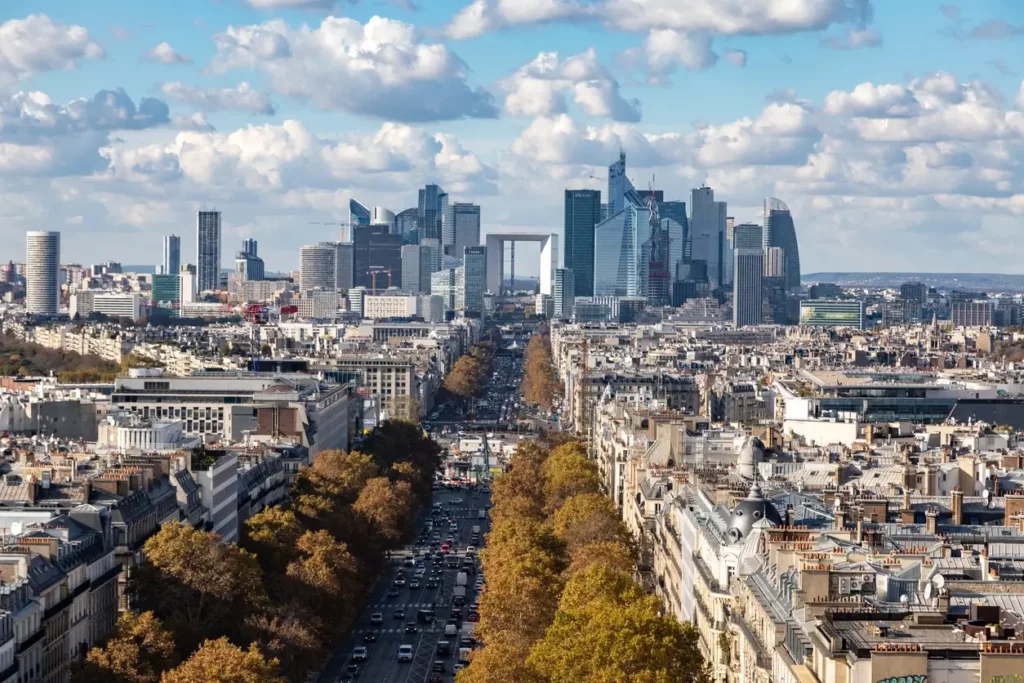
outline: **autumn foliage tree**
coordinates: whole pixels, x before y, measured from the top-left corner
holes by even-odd
[[[524,356],[524,373],[522,383],[522,393],[525,400],[530,404],[537,405],[545,410],[550,410],[559,388],[552,361],[550,339],[545,330],[541,330],[530,338]]]
[[[275,659],[267,659],[255,643],[247,649],[241,649],[225,638],[205,642],[185,663],[163,675],[161,683],[286,683],[277,671],[278,663]]]
[[[114,634],[100,647],[93,647],[82,661],[73,667],[73,678],[76,683],[159,683],[162,672],[176,664],[178,660],[173,636],[151,612],[123,612],[120,617]]]

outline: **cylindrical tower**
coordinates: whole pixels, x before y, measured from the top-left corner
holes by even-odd
[[[55,231],[29,231],[26,237],[26,311],[31,314],[48,315],[57,315],[60,305],[59,290],[60,252],[60,233]]]

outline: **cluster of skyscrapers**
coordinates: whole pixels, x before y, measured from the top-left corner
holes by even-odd
[[[602,203],[600,190],[566,190],[564,224],[565,253],[563,270],[572,272],[572,297],[615,297],[645,300],[650,306],[681,305],[690,298],[718,297],[723,301],[732,295],[735,324],[739,325],[781,322],[771,311],[784,312],[786,294],[800,289],[799,251],[794,224],[787,206],[777,199],[765,199],[763,225],[747,224],[736,225],[724,202],[715,200],[713,188],[704,186],[691,190],[689,213],[685,201],[667,200],[659,189],[637,190],[626,174],[626,154],[620,153],[619,159],[608,168],[607,202]],[[564,283],[568,273],[558,274],[556,287],[563,296],[569,296]],[[555,309],[566,309],[567,303],[555,295]]]

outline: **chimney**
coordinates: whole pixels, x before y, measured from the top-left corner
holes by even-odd
[[[993,497],[999,497],[1001,492],[1000,491],[1000,479],[998,474],[992,474],[993,484]]]
[[[981,581],[987,581],[991,580],[990,571],[990,564],[987,546],[982,549],[979,560],[981,569]]]
[[[963,490],[958,486],[953,489],[951,501],[952,517],[952,521],[954,525],[961,525],[963,517]]]
[[[846,523],[846,509],[840,508],[835,511],[834,520],[834,526],[835,530],[841,530],[845,529]]]
[[[33,507],[36,504],[37,496],[37,485],[33,476],[29,476],[27,480],[27,492],[28,504]]]
[[[859,518],[857,522],[856,532],[857,538],[857,543],[863,546],[864,538],[864,522],[863,518]]]
[[[865,427],[865,440],[868,447],[868,451],[870,451],[872,446],[874,433],[873,430],[873,425],[869,423]]]
[[[911,524],[915,522],[915,517],[913,509],[911,505],[910,489],[905,487],[904,486],[903,493],[902,504],[900,514],[900,521],[904,524]]]
[[[794,524],[795,514],[794,509],[792,504],[787,504],[785,512],[785,523],[787,527],[792,527]]]
[[[91,496],[92,485],[90,480],[87,478],[82,482],[83,498],[83,504],[89,504]]]
[[[926,529],[929,534],[937,534],[937,523],[938,511],[933,508],[929,508],[926,512]]]

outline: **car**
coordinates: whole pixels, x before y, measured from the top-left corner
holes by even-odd
[[[427,589],[436,589],[439,587],[439,583],[435,580],[432,579],[427,581],[426,586]]]
[[[379,624],[383,623],[383,614],[379,612],[376,612],[371,614],[370,620],[372,624]]]
[[[466,555],[471,555],[475,554],[476,550],[475,546],[473,545],[469,545],[466,550]]]
[[[418,632],[418,625],[414,622],[407,622],[405,626],[405,633],[410,634],[414,634]]]
[[[411,644],[402,644],[398,646],[397,659],[400,662],[411,662],[413,658],[413,649]]]
[[[437,644],[436,654],[440,657],[447,657],[451,655],[451,645],[449,641],[445,640],[440,640]]]
[[[355,677],[359,675],[359,668],[356,664],[351,664],[347,666],[346,665],[345,674]]]
[[[461,620],[462,616],[462,610],[459,608],[453,608],[451,611],[451,618],[457,620]]]
[[[428,683],[443,683],[443,675],[435,672],[430,674],[430,676],[428,679]]]
[[[471,611],[467,617],[467,622],[479,622],[479,613],[475,611]]]
[[[445,662],[442,660],[435,660],[432,666],[432,671],[434,672],[443,673],[446,668]]]
[[[406,583],[405,578],[401,576],[399,576],[395,581],[395,585],[399,587],[403,587]]]
[[[465,665],[461,663],[456,663],[453,668],[453,672],[457,673],[464,669]]]
[[[368,657],[368,649],[364,646],[358,646],[353,649],[352,656],[352,661],[366,661]]]
[[[417,578],[418,577],[422,577],[426,572],[427,571],[425,567],[418,567],[415,573]]]
[[[387,594],[387,598],[394,598],[398,596],[399,592],[397,588],[393,586],[388,590]]]
[[[420,584],[419,580],[415,579],[414,579],[410,581],[408,585],[410,590],[415,590],[420,588]]]
[[[405,618],[405,608],[396,608],[393,612],[393,619],[400,620]]]
[[[415,563],[414,559],[410,557],[406,559],[403,563],[405,567],[414,567]]]
[[[368,643],[372,643],[377,641],[378,637],[376,633],[370,632],[363,635],[363,642]]]
[[[468,636],[464,636],[459,639],[459,648],[473,648],[476,644],[476,640],[472,637]]]

